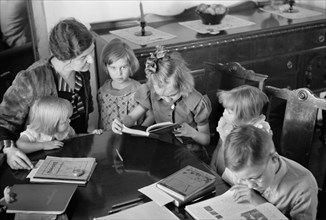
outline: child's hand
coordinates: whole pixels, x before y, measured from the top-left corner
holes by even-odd
[[[267,201],[262,197],[254,190],[246,185],[235,185],[229,190],[234,191],[233,198],[237,203],[245,202],[246,201],[254,205],[258,205],[263,203]]]
[[[48,150],[60,148],[65,144],[63,142],[56,140],[52,140],[54,141],[43,142],[43,150]]]
[[[114,119],[113,123],[112,121],[112,125],[111,128],[112,126],[112,131],[117,134],[122,134],[122,128],[123,126],[122,121],[121,123],[118,119]]]
[[[216,130],[218,132],[220,137],[223,142],[224,142],[227,136],[233,129],[234,128],[232,124],[228,123],[226,119],[222,116],[219,121]]]
[[[101,135],[103,132],[103,130],[101,129],[96,129],[92,131],[92,134]]]
[[[16,195],[15,194],[11,192],[11,188],[12,187],[9,186],[5,187],[4,192],[4,198],[6,203],[11,203],[15,201],[16,200],[15,197]]]
[[[191,137],[191,138],[195,136],[197,132],[197,130],[193,128],[188,124],[186,123],[184,123],[179,126],[181,127],[179,127],[174,130],[175,132],[174,131],[175,136]]]

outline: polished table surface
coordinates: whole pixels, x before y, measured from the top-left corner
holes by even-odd
[[[64,147],[58,150],[42,151],[28,155],[32,161],[43,159],[48,155],[62,157],[92,157],[96,158],[97,165],[92,176],[86,186],[79,186],[70,203],[66,212],[69,219],[90,219],[107,215],[113,205],[122,202],[137,198],[142,195],[138,189],[151,184],[188,165],[190,165],[206,171],[211,172],[208,166],[199,160],[185,148],[179,144],[172,144],[155,139],[125,135],[117,135],[108,131],[100,135],[87,135],[79,137],[66,141]],[[19,171],[11,170],[5,162],[1,167],[0,174],[0,189],[2,193],[5,186],[14,184],[29,183],[29,179],[25,179],[29,171]],[[217,175],[216,188],[216,194],[220,194],[227,190],[228,186]],[[175,207],[171,205],[169,207],[178,217],[186,219],[190,217],[184,213],[184,209]]]

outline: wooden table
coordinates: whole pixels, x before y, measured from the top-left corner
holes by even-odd
[[[69,219],[91,219],[102,216],[107,215],[112,205],[142,196],[137,190],[143,187],[151,184],[163,178],[187,165],[191,165],[200,169],[211,172],[208,166],[199,160],[191,153],[183,147],[159,141],[155,139],[135,137],[128,135],[117,135],[111,132],[106,132],[101,135],[89,135],[76,138],[67,141],[62,149],[47,151],[42,151],[28,155],[32,161],[36,161],[40,159],[44,159],[47,155],[63,157],[95,157],[97,162],[95,170],[90,180],[86,186],[80,186],[75,193],[69,205],[66,213]],[[2,193],[5,186],[30,182],[26,177],[29,171],[15,171],[10,169],[7,164],[3,164],[0,171],[0,189]],[[221,194],[228,189],[228,186],[222,181],[220,177],[217,177],[217,194]],[[186,219],[190,217],[184,214],[183,208],[176,208],[172,206],[167,206],[180,217]],[[123,160],[122,162],[117,152],[118,150]]]

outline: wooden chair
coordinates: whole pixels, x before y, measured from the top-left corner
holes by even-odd
[[[206,82],[206,93],[210,99],[212,103],[212,113],[210,117],[210,130],[212,134],[213,140],[213,144],[218,141],[216,129],[219,119],[222,115],[223,111],[223,107],[219,103],[217,97],[217,92],[221,90],[230,90],[241,85],[248,84],[259,88],[262,90],[264,85],[264,81],[268,78],[268,75],[256,73],[252,70],[248,70],[243,67],[240,63],[236,62],[230,62],[225,64],[217,63],[217,64],[206,62],[204,63]]]
[[[307,168],[309,168],[310,157],[312,146],[316,120],[318,109],[326,110],[326,99],[317,97],[307,88],[299,88],[294,90],[290,90],[286,88],[278,88],[270,86],[265,86],[264,90],[269,97],[270,101],[267,112],[267,119],[270,123],[273,131],[274,141],[278,152],[282,155],[299,163]],[[272,126],[276,124],[272,121],[276,118],[272,114],[273,103],[279,99],[285,100],[286,104],[284,115],[281,128],[279,126]],[[326,178],[322,187],[323,187],[319,195],[320,200],[319,209],[319,213],[323,212],[323,217],[325,217],[325,211],[321,208],[326,206]],[[281,132],[280,137],[275,137],[275,134],[279,128],[281,129]]]
[[[269,97],[270,101],[267,113],[267,120],[273,124],[273,119],[272,109],[275,98],[285,100],[286,102],[286,106],[282,126],[280,139],[275,141],[280,154],[286,157],[296,161],[306,167],[308,167],[311,148],[318,109],[326,110],[326,100],[315,96],[308,88],[301,88],[293,90],[290,90],[286,88],[282,88],[282,89],[270,86],[265,86],[264,90]],[[273,132],[277,129],[272,128]]]

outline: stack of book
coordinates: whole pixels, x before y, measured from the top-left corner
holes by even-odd
[[[40,160],[36,166],[36,168],[32,170],[28,176],[31,182],[41,182],[64,183],[69,183],[81,185],[85,185],[90,178],[96,166],[95,158],[89,158],[91,157],[83,158],[79,158],[57,157],[47,156],[44,161]]]
[[[176,206],[180,206],[195,199],[204,195],[214,190],[214,185],[216,177],[211,174],[196,168],[189,165],[167,177],[158,182],[156,186],[160,189],[168,194],[174,198],[174,203]]]

